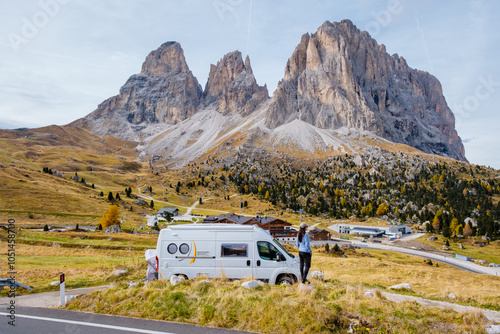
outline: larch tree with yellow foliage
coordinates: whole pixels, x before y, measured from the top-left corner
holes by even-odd
[[[385,202],[381,204],[380,204],[376,211],[376,215],[380,216],[383,215],[389,211],[389,208],[387,203]]]
[[[116,224],[120,224],[119,217],[119,210],[118,206],[114,205],[111,205],[103,215],[101,218],[100,223],[102,228],[104,229],[108,227]]]
[[[469,237],[472,235],[472,228],[470,224],[471,223],[467,223],[465,226],[464,231],[464,236]]]
[[[459,225],[458,219],[457,218],[453,218],[450,225],[450,230],[452,234],[452,236],[458,235],[459,234],[457,229]]]

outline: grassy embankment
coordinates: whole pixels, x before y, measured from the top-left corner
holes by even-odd
[[[411,295],[498,310],[500,302],[500,278],[468,273],[446,265],[430,266],[418,258],[390,252],[370,250],[369,257],[365,251],[348,250],[346,259],[325,254],[322,250],[315,250],[312,270],[319,269],[325,273],[326,282],[313,280],[314,290],[306,292],[295,286],[263,286],[250,291],[240,287],[241,282],[216,279],[205,282],[200,279],[188,281],[181,285],[171,286],[168,281],[141,283],[132,289],[124,282],[106,291],[101,291],[76,299],[67,308],[101,313],[175,321],[268,333],[315,332],[346,332],[351,324],[357,333],[434,333],[482,332],[489,322],[482,316],[475,314],[458,314],[453,311],[424,307],[412,302],[396,303],[390,302],[376,292],[374,298],[367,297],[364,292],[368,289],[378,289],[383,292],[391,285],[404,282],[409,283],[414,291],[401,292]],[[447,297],[451,291],[458,297],[454,301]],[[447,282],[445,287],[439,282]],[[479,278],[483,283],[477,284]]]

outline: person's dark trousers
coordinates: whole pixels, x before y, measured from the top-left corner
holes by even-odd
[[[311,259],[312,255],[311,253],[303,252],[299,252],[300,266],[300,271],[302,282],[302,283],[306,283],[306,279],[311,265]]]

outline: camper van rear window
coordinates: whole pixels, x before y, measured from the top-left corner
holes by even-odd
[[[189,253],[189,249],[190,249],[188,244],[184,243],[180,245],[179,250],[181,254],[185,254]]]
[[[170,254],[173,254],[177,252],[177,245],[173,243],[172,243],[168,245],[167,249]]]
[[[248,244],[221,244],[221,257],[247,257]]]

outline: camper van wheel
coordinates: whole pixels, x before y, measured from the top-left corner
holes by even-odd
[[[282,276],[277,279],[277,284],[279,285],[283,284],[288,285],[293,285],[293,283],[294,283],[292,278],[287,276]]]

